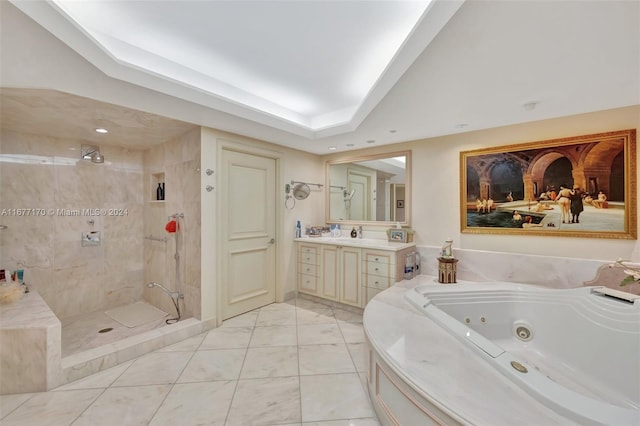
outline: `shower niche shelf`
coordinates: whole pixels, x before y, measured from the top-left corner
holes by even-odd
[[[164,172],[159,172],[155,173],[151,173],[150,178],[150,203],[164,203],[166,198],[165,187],[165,176]]]

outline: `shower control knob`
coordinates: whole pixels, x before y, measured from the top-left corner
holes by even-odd
[[[211,169],[206,169],[205,173],[206,173],[207,176],[210,176],[215,172]]]
[[[214,187],[210,185],[207,185],[205,188],[207,192],[210,192],[214,190]]]

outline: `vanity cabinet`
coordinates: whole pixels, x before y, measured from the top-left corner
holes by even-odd
[[[362,249],[363,275],[362,284],[363,290],[364,304],[368,303],[375,295],[391,286],[395,283],[404,279],[405,256],[409,253],[415,251],[415,247],[411,246],[397,251],[380,250]]]
[[[297,257],[298,261],[297,267],[298,273],[298,288],[301,292],[313,295],[319,295],[318,278],[320,270],[319,264],[320,254],[320,247],[316,244],[312,244],[298,243],[298,253]]]
[[[334,245],[321,245],[321,264],[320,285],[321,291],[320,296],[327,299],[358,307],[362,307],[360,262],[361,250],[358,248]]]
[[[411,243],[407,244],[380,242],[379,247],[371,248],[369,244],[358,247],[358,241],[352,241],[350,245],[329,244],[330,239],[322,243],[308,242],[303,239],[297,239],[298,292],[361,308],[378,293],[388,288],[396,282],[403,280],[405,255],[415,250],[415,245]]]

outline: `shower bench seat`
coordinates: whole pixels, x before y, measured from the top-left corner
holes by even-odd
[[[59,320],[39,294],[35,291],[31,291],[15,302],[0,306],[0,372],[0,394],[9,394],[47,391],[60,385],[62,374],[61,349],[61,324]]]

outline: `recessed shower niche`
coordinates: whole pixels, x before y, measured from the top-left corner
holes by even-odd
[[[160,172],[156,173],[152,173],[150,177],[150,198],[151,202],[164,202],[166,197],[165,188],[165,176],[164,172]]]

